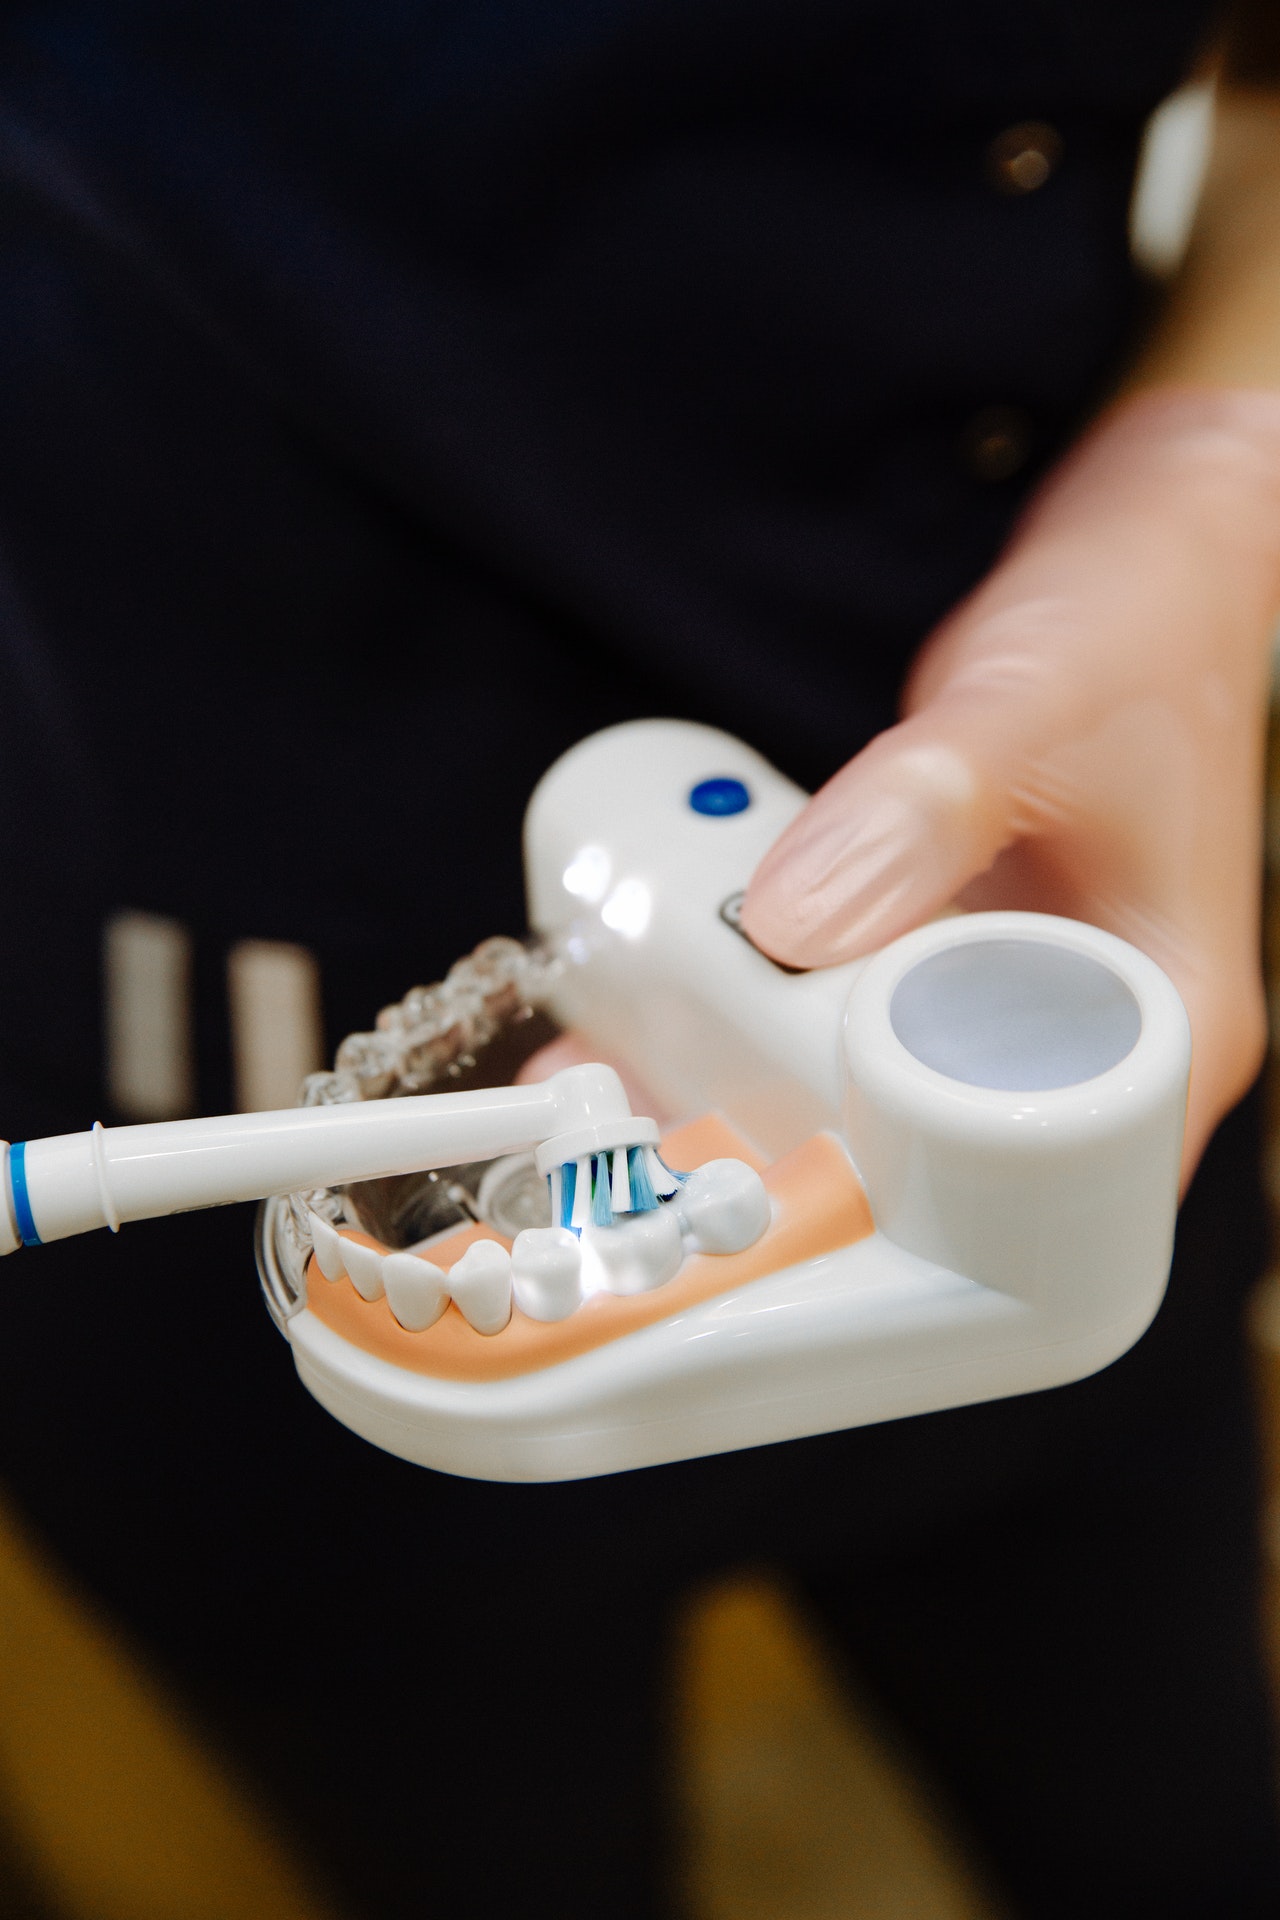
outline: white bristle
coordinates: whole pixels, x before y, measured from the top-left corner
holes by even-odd
[[[584,1227],[590,1222],[592,1182],[591,1178],[592,1162],[591,1157],[587,1156],[576,1161],[576,1181],[570,1226],[578,1230]]]
[[[613,1211],[617,1214],[629,1213],[632,1207],[627,1148],[614,1150],[612,1157],[611,1200]]]
[[[660,1198],[671,1197],[678,1189],[679,1183],[661,1160],[656,1149],[650,1146],[645,1148],[646,1162],[655,1194]]]
[[[555,1165],[548,1174],[551,1208],[551,1226],[556,1227],[560,1226],[563,1194],[563,1171],[561,1166]]]

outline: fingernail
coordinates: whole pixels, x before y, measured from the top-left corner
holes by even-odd
[[[965,758],[944,745],[928,743],[897,751],[889,768],[866,769],[866,776],[836,781],[812,803],[764,859],[751,882],[743,910],[743,925],[753,940],[778,957],[809,965],[827,964],[867,951],[905,929],[918,901],[920,913],[943,903],[967,872],[978,782]]]

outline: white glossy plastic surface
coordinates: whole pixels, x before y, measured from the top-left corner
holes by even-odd
[[[525,817],[525,854],[531,924],[542,934],[566,937],[583,962],[568,969],[557,990],[557,1012],[600,1046],[601,1056],[629,1062],[666,1110],[687,1115],[713,1105],[773,1157],[817,1131],[840,1123],[844,1076],[837,1035],[848,992],[862,962],[806,974],[789,974],[756,950],[724,917],[766,850],[803,805],[806,796],[754,751],[725,734],[689,723],[650,721],[610,729],[573,747],[538,784]],[[749,789],[750,805],[738,814],[711,817],[693,811],[688,796],[698,781],[719,775],[737,778]],[[631,920],[611,911],[621,895],[634,908]],[[643,932],[634,904],[644,897]]]
[[[1045,915],[994,913],[940,921],[902,938],[868,962],[851,992],[843,1037],[848,1073],[844,1128],[881,1232],[903,1248],[1035,1306],[1044,1337],[1059,1339],[1123,1316],[1130,1304],[1159,1301],[1171,1258],[1190,1048],[1183,1005],[1164,973],[1130,945],[1094,927]],[[948,1056],[967,1076],[943,1073],[905,1045],[895,1015],[905,986],[923,995],[937,989],[953,1026]],[[952,991],[955,983],[1001,957],[994,985],[1006,985],[1009,949],[1017,949],[1023,994],[1008,1007],[1016,1046],[992,1049],[994,1003]],[[1040,999],[1044,987],[1043,1056],[1036,1058],[1026,1009]],[[1073,1000],[1062,984],[1074,980],[1080,991]],[[1082,1063],[1103,1069],[1081,1079]],[[933,1031],[924,1052],[936,1059]]]

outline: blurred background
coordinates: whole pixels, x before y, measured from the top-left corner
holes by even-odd
[[[10,1920],[338,1920],[250,1795],[200,1738],[127,1644],[76,1594],[0,1503],[0,1912]],[[694,1597],[685,1619],[671,1678],[686,1829],[685,1874],[692,1920],[993,1920],[998,1911],[967,1860],[963,1835],[950,1830],[927,1781],[842,1684],[783,1589],[762,1570]],[[182,1013],[191,957],[183,928],[148,916],[121,914],[108,930],[106,956],[112,1073],[121,1111],[183,1112],[191,1069]],[[309,956],[297,948],[248,941],[232,954],[228,982],[242,1107],[288,1104],[304,1072],[318,1064],[319,990]],[[1212,129],[1212,90],[1196,85],[1179,93],[1153,121],[1134,205],[1134,253],[1151,274],[1168,273],[1184,246]],[[1263,1522],[1273,1576],[1269,1604],[1276,1671],[1280,1673],[1280,1270],[1255,1296],[1252,1320],[1271,1489]],[[1268,934],[1273,997],[1280,993],[1280,718],[1272,719]],[[1280,1127],[1272,1122],[1268,1172],[1274,1205],[1280,1210]]]

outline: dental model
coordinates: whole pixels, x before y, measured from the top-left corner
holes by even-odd
[[[520,1482],[601,1474],[1044,1388],[1103,1368],[1137,1340],[1159,1307],[1170,1265],[1190,1054],[1188,1020],[1173,986],[1154,963],[1123,941],[1083,923],[1020,912],[955,916],[917,930],[867,959],[809,974],[778,967],[743,937],[735,911],[757,862],[806,801],[802,792],[730,736],[686,723],[644,722],[609,730],[574,747],[541,781],[525,818],[530,917],[541,944],[488,941],[435,988],[417,988],[340,1048],[333,1073],[311,1076],[301,1110],[103,1130],[6,1147],[0,1251],[172,1211],[261,1196],[257,1255],[265,1298],[309,1390],[352,1430],[407,1460],[462,1475]],[[537,1045],[533,1016],[577,1034],[652,1090],[654,1109],[686,1117],[668,1132],[631,1112],[618,1072],[602,1064],[566,1068],[541,1084],[427,1091],[505,1061],[504,1080]]]
[[[310,1097],[340,1100],[411,1086],[471,1005],[481,1033],[485,1008],[540,1008],[643,1081],[659,1110],[690,1117],[663,1136],[662,1161],[692,1170],[653,1229],[669,1248],[678,1222],[684,1259],[672,1278],[633,1293],[582,1228],[577,1254],[562,1241],[566,1184],[530,1234],[517,1171],[455,1175],[472,1213],[432,1214],[429,1256],[448,1276],[457,1308],[416,1336],[346,1286],[310,1282],[297,1203],[267,1202],[258,1247],[265,1292],[307,1385],[340,1420],[402,1457],[457,1473],[520,1481],[598,1474],[1049,1387],[1105,1367],[1137,1340],[1159,1306],[1170,1265],[1190,1051],[1187,1016],[1160,968],[1128,944],[1086,924],[1023,912],[953,916],[923,928],[863,961],[806,975],[777,967],[739,932],[735,907],[757,863],[806,798],[742,742],[698,725],[648,721],[612,729],[575,746],[541,781],[526,816],[525,851],[534,952],[491,942],[437,989],[417,990],[349,1046]],[[498,1337],[477,1334],[464,1317],[459,1263],[499,1235],[512,1247],[514,1312]],[[727,1159],[761,1174],[771,1214],[762,1234],[738,1253],[716,1234]],[[332,1212],[344,1249],[368,1227],[357,1190],[310,1197]]]

